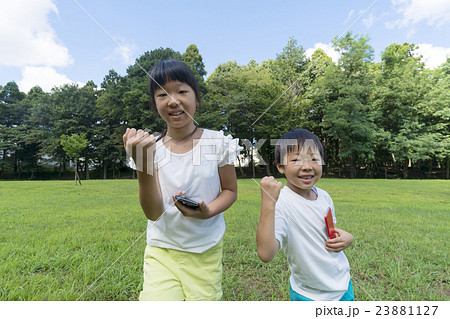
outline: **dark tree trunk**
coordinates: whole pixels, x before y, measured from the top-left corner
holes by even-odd
[[[107,162],[105,159],[103,162],[103,179],[107,179]]]
[[[356,178],[356,169],[355,156],[352,154],[350,157],[350,178]]]
[[[241,163],[239,156],[237,157],[239,165],[239,169],[241,177],[241,178],[245,178],[245,176]]]
[[[431,177],[432,170],[432,166],[433,160],[432,159],[429,160],[429,164],[428,179],[432,178]]]
[[[76,158],[75,161],[75,185],[77,185],[77,179],[79,183],[81,186],[81,180],[78,173],[78,162]]]
[[[405,159],[403,163],[403,178],[406,179],[408,178],[408,171],[409,159]]]
[[[271,176],[272,175],[270,169],[270,165],[266,165],[265,170],[266,170],[266,174],[267,176]]]
[[[85,179],[88,180],[90,179],[89,168],[89,159],[88,161],[87,157],[85,157]]]
[[[446,169],[446,179],[449,179],[450,177],[450,158],[447,158]]]

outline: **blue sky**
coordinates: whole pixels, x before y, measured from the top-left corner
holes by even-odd
[[[252,59],[260,62],[273,58],[280,53],[290,37],[294,37],[302,47],[310,53],[317,47],[324,47],[354,23],[351,29],[353,33],[369,35],[371,44],[375,50],[375,60],[379,62],[381,53],[392,42],[402,43],[407,42],[420,45],[420,51],[429,67],[433,68],[445,61],[446,56],[450,56],[450,0],[326,0],[304,1],[285,0],[271,1],[238,0],[220,1],[193,0],[187,1],[89,0],[6,0],[0,2],[2,17],[0,21],[0,85],[5,85],[9,81],[16,81],[22,91],[27,92],[33,85],[39,85],[49,92],[52,86],[72,82],[82,85],[92,79],[98,86],[111,68],[125,76],[127,67],[145,52],[161,47],[169,47],[182,53],[192,43],[197,45],[203,58],[209,76],[219,64],[234,60],[239,64],[246,64]],[[106,32],[114,38],[129,55],[124,53]],[[97,25],[80,7],[84,8],[101,26]],[[369,11],[357,20],[360,15],[375,2]],[[328,54],[337,60],[331,49]]]

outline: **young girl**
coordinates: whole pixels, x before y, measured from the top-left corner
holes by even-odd
[[[333,239],[328,239],[324,217],[330,207],[335,222],[334,206],[331,198],[327,192],[314,186],[321,177],[324,154],[323,146],[317,136],[306,130],[293,130],[282,136],[275,147],[275,162],[280,173],[284,174],[287,180],[287,184],[283,189],[281,182],[277,181],[272,177],[264,177],[261,182],[261,193],[262,197],[260,221],[257,230],[257,247],[258,255],[262,261],[267,262],[271,261],[279,249],[283,248],[291,271],[290,282],[290,300],[301,301],[317,300],[321,301],[334,300],[354,300],[354,295],[349,273],[350,267],[343,250],[352,244],[353,236],[344,230],[336,228],[337,237]]]
[[[123,139],[127,152],[138,166],[139,200],[144,213],[148,219],[147,242],[144,259],[144,284],[139,300],[220,300],[222,295],[221,285],[222,275],[222,237],[225,231],[225,224],[222,212],[229,208],[237,198],[237,185],[234,163],[241,148],[237,140],[220,132],[199,128],[194,123],[193,116],[200,103],[198,84],[193,73],[188,66],[177,60],[160,61],[151,72],[149,92],[153,106],[167,125],[167,129],[158,139],[141,130],[127,129]],[[198,202],[199,207],[193,208],[183,204],[174,197],[180,196]]]

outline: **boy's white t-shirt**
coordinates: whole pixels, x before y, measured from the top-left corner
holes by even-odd
[[[222,213],[205,220],[191,217],[185,217],[174,204],[172,196],[181,191],[186,191],[185,197],[198,202],[202,200],[207,204],[213,201],[220,193],[220,180],[217,168],[234,163],[242,147],[238,146],[238,139],[233,139],[231,135],[225,136],[223,132],[203,129],[202,136],[192,150],[183,154],[175,154],[163,145],[162,139],[157,142],[155,156],[155,167],[157,171],[163,199],[165,213],[156,221],[148,220],[147,235],[147,243],[152,246],[167,248],[197,253],[203,252],[219,243],[225,231],[225,225],[224,218]]]
[[[350,277],[350,267],[347,259],[343,251],[338,253],[328,252],[325,248],[325,242],[328,238],[324,219],[330,206],[334,222],[336,221],[333,202],[328,193],[320,188],[313,187],[318,196],[317,200],[308,200],[297,194],[286,185],[281,191],[275,210],[275,235],[287,258],[291,274],[290,279],[291,286],[294,291],[308,298],[319,301],[338,300],[343,296],[348,289]]]

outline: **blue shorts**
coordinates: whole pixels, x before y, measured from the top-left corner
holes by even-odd
[[[355,301],[354,294],[354,293],[351,280],[350,279],[347,292],[343,295],[339,301]],[[289,285],[290,293],[290,297],[291,301],[313,301],[313,300],[306,297],[300,294],[299,294],[292,289],[291,285]]]

